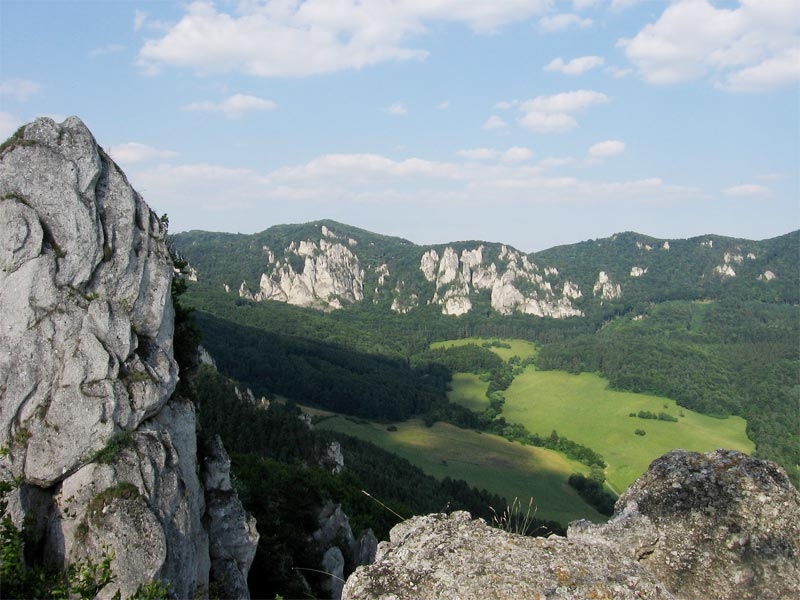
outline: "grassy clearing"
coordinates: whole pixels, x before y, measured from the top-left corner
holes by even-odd
[[[481,380],[479,375],[468,373],[455,373],[451,385],[451,391],[448,392],[448,399],[452,402],[456,402],[475,412],[482,412],[489,407],[489,401],[486,396],[486,392],[488,388],[488,382]]]
[[[460,346],[470,344],[481,346],[487,342],[497,341],[510,346],[510,348],[494,347],[487,348],[494,352],[506,362],[512,357],[517,356],[524,359],[530,356],[536,356],[537,352],[536,346],[531,342],[513,339],[481,338],[473,337],[464,339],[435,342],[430,345],[431,349]]]
[[[746,421],[738,416],[720,420],[675,405],[675,401],[660,397],[609,390],[605,379],[593,374],[572,375],[562,372],[541,372],[529,367],[517,377],[505,393],[506,401],[502,415],[509,421],[522,423],[532,432],[547,436],[553,430],[602,454],[608,464],[607,481],[619,494],[646,470],[652,460],[675,448],[697,451],[709,451],[719,448],[727,448],[752,453],[755,447],[745,434]],[[641,410],[666,413],[679,418],[677,423],[633,418],[628,415]],[[636,429],[645,430],[646,436],[634,435]]]
[[[566,482],[569,475],[576,472],[587,473],[586,467],[556,452],[509,442],[499,437],[462,429],[440,422],[428,429],[418,418],[395,424],[397,431],[389,432],[384,425],[354,421],[339,416],[323,420],[316,427],[345,433],[369,441],[408,460],[439,480],[448,476],[454,479],[463,479],[471,485],[504,496],[510,503],[516,496],[524,505],[532,495],[538,508],[537,517],[544,519],[551,519],[566,524],[574,519],[585,518],[598,522],[606,519],[588,506]]]

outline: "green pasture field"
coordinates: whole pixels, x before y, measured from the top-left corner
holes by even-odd
[[[431,349],[459,346],[470,344],[481,346],[485,343],[494,340],[510,345],[512,348],[490,347],[488,349],[494,352],[505,361],[516,355],[522,359],[532,356],[536,356],[537,349],[534,343],[523,340],[512,339],[482,338],[473,337],[464,339],[435,342],[430,345]]]
[[[738,416],[720,419],[700,414],[676,405],[675,401],[661,397],[609,390],[606,380],[597,375],[585,373],[574,375],[559,371],[537,371],[530,365],[517,377],[505,392],[506,401],[502,413],[507,421],[523,424],[532,432],[546,437],[553,431],[602,454],[608,465],[606,476],[610,487],[619,494],[647,469],[652,460],[675,448],[694,451],[709,451],[719,448],[739,450],[748,454],[754,452],[754,444],[745,436],[746,421]],[[641,411],[663,412],[678,418],[678,423],[630,417],[628,413]],[[636,429],[645,430],[646,436],[634,434]],[[460,401],[455,397],[455,389],[451,401]]]
[[[437,423],[429,429],[419,418],[394,424],[398,431],[389,432],[386,425],[336,416],[319,421],[317,428],[340,432],[369,441],[408,460],[428,474],[440,479],[448,476],[454,479],[462,479],[471,485],[505,497],[510,504],[517,497],[524,507],[532,496],[538,509],[536,516],[541,519],[556,520],[564,525],[576,519],[585,518],[602,523],[606,518],[587,505],[567,483],[569,475],[576,472],[589,473],[585,466],[554,451],[510,442],[500,437],[463,429],[444,423]],[[494,507],[499,513],[506,507]]]

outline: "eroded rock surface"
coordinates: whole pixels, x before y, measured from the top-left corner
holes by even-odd
[[[113,584],[102,591],[101,597],[130,596],[150,578],[164,581],[175,598],[206,597],[213,558],[234,554],[239,575],[246,576],[249,563],[242,545],[256,548],[252,537],[227,533],[247,521],[235,492],[222,490],[226,478],[218,472],[216,495],[234,495],[221,511],[206,499],[198,474],[194,405],[173,395],[179,374],[173,355],[174,315],[170,292],[174,267],[164,242],[165,228],[78,118],[72,117],[60,124],[41,118],[19,130],[0,152],[0,398],[0,479],[21,482],[8,501],[10,514],[19,527],[27,515],[43,560],[60,564],[112,554]],[[246,585],[233,595],[247,597]]]
[[[415,517],[392,528],[390,541],[379,545],[375,564],[360,568],[346,581],[343,599],[447,599],[588,598],[775,599],[800,597],[800,496],[780,466],[735,452],[723,450],[705,454],[674,451],[654,461],[649,470],[618,499],[615,516],[606,524],[572,523],[566,537],[528,538],[497,530],[463,512]]]

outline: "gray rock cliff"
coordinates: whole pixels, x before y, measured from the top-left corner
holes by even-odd
[[[79,119],[72,117],[60,124],[41,118],[19,130],[0,150],[0,383],[0,480],[21,482],[9,502],[9,511],[19,526],[26,515],[34,522],[44,560],[61,564],[88,557],[96,560],[111,551],[115,582],[100,594],[130,596],[139,585],[154,577],[168,583],[171,595],[183,598],[206,596],[216,547],[255,542],[216,536],[214,504],[208,502],[198,474],[194,405],[173,395],[179,375],[172,348],[174,317],[170,291],[174,267],[164,242],[166,230]],[[245,556],[237,564],[239,574],[246,576],[249,565]]]
[[[596,525],[582,521],[571,524],[567,537],[527,538],[495,529],[463,512],[415,517],[392,528],[390,541],[379,544],[375,564],[357,569],[348,579],[341,596],[345,599],[420,600],[454,598],[468,599],[569,598],[644,598],[700,600],[723,599],[783,599],[800,597],[800,495],[779,466],[735,452],[721,450],[705,454],[674,451],[654,461],[648,471],[619,498],[614,517],[606,524]]]

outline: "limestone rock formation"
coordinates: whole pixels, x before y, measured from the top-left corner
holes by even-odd
[[[460,255],[451,247],[446,247],[441,256],[433,248],[422,255],[419,268],[426,280],[435,283],[436,290],[430,303],[442,305],[442,313],[446,315],[464,315],[472,309],[471,295],[489,290],[491,307],[502,315],[509,315],[515,312],[543,317],[564,318],[584,314],[571,302],[581,296],[581,292],[573,282],[564,282],[561,296],[555,293],[550,282],[545,277],[559,274],[556,269],[544,268],[544,277],[539,271],[539,267],[530,261],[526,255],[503,245],[495,258],[490,260],[486,247],[482,245],[476,248],[462,250]]]
[[[604,300],[610,300],[622,297],[622,290],[620,284],[614,284],[609,275],[604,271],[600,271],[597,279],[593,287],[593,292],[596,297],[599,297]]]
[[[328,310],[342,308],[343,302],[350,303],[363,300],[364,270],[357,256],[346,246],[338,242],[331,242],[323,238],[318,241],[304,240],[297,243],[293,242],[284,250],[285,258],[276,262],[274,253],[265,247],[265,253],[272,266],[271,270],[262,274],[258,290],[253,293],[243,281],[239,290],[240,297],[256,301],[275,300],[299,306]],[[302,258],[302,269],[296,271],[291,256]],[[335,235],[326,228],[322,235],[335,239]]]
[[[254,517],[246,514],[230,481],[230,459],[217,435],[206,445],[201,473],[205,489],[206,510],[204,519],[209,538],[210,576],[217,593],[226,598],[248,598],[247,575],[254,558],[259,538]]]
[[[174,267],[164,242],[165,228],[78,118],[72,117],[60,124],[41,118],[19,130],[0,151],[0,352],[0,479],[21,482],[7,503],[18,527],[27,514],[44,560],[61,563],[113,553],[114,585],[101,593],[108,598],[117,590],[126,598],[151,577],[167,582],[174,597],[188,598],[207,595],[211,562],[209,536],[203,521],[207,506],[198,472],[194,405],[173,395],[179,375],[172,351],[174,316],[170,292]],[[212,538],[211,544],[230,548],[242,540]],[[245,576],[250,563],[243,559],[237,567]]]
[[[779,466],[735,452],[721,450],[705,454],[674,451],[654,461],[649,470],[618,499],[615,516],[606,524],[596,525],[582,521],[571,524],[566,537],[526,538],[495,529],[463,512],[415,517],[392,528],[390,541],[379,545],[375,564],[358,569],[345,583],[343,599],[391,599],[498,598],[676,598],[690,600],[800,598],[800,495]]]

